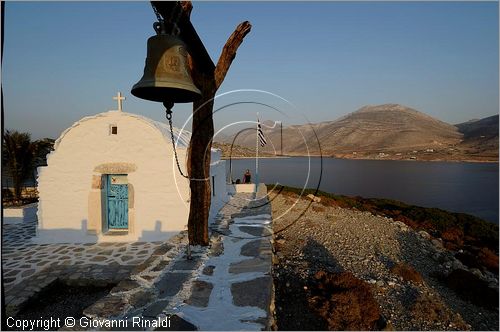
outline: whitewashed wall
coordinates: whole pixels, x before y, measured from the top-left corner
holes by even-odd
[[[189,182],[179,175],[173,160],[171,144],[160,131],[146,119],[122,112],[110,111],[96,116],[82,119],[62,134],[56,145],[56,149],[48,157],[48,166],[39,168],[38,187],[39,194],[38,225],[38,234],[34,241],[42,243],[130,241],[147,241],[164,240],[186,228],[189,209]],[[133,229],[127,236],[110,236],[100,233],[93,235],[88,233],[89,213],[89,195],[92,190],[92,179],[97,174],[94,167],[106,163],[127,163],[135,165],[136,170],[128,174],[128,181],[134,188],[134,209],[135,217]],[[178,152],[181,165],[185,169],[186,149],[179,148]],[[118,125],[118,135],[110,135],[110,125]]]
[[[22,207],[18,207],[6,208],[3,209],[3,220],[5,224],[18,224],[24,222],[32,222],[36,220],[37,207],[38,203],[31,203],[33,204],[26,205]]]
[[[227,194],[226,179],[226,161],[221,159],[221,151],[218,149],[213,149],[211,155],[211,189],[212,193],[211,202],[211,208],[209,212],[209,223],[213,223],[217,214],[222,207],[228,202],[229,198]],[[215,190],[215,196],[214,193],[214,188]]]

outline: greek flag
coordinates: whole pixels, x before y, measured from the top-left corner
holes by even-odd
[[[260,121],[258,119],[258,136],[261,147],[264,147],[267,143],[267,142],[265,138],[264,134],[261,127]]]

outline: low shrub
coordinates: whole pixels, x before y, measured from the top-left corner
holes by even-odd
[[[401,276],[405,281],[411,281],[416,283],[420,283],[424,281],[420,273],[411,266],[407,264],[403,263],[399,262],[401,263],[396,263],[391,269],[391,273]]]
[[[497,275],[498,275],[499,271],[499,258],[494,252],[489,249],[485,247],[481,248],[477,256],[479,261],[481,265],[485,266],[489,271]]]
[[[464,234],[461,229],[454,227],[452,228],[448,228],[444,231],[441,234],[441,238],[446,242],[450,242],[462,247],[463,243]]]
[[[428,297],[423,294],[418,294],[416,299],[411,308],[412,316],[413,317],[431,322],[435,322],[441,320],[444,311],[443,305],[435,300]]]
[[[333,273],[328,273],[324,271],[320,271],[315,274],[313,283],[310,288],[311,294],[309,301],[310,307],[321,317],[327,321],[329,330],[371,330],[383,328],[378,323],[382,321],[379,306],[371,292],[370,286],[363,281],[357,278],[351,272]]]

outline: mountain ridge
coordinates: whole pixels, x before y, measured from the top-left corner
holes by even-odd
[[[320,155],[334,157],[358,159],[402,159],[498,161],[498,115],[454,125],[445,122],[412,108],[398,104],[384,104],[380,105],[366,105],[335,120],[303,125],[294,125],[283,127],[283,155]],[[263,126],[263,131],[269,144],[260,150],[267,153],[280,154],[280,128],[269,129]],[[251,149],[255,144],[255,136],[251,132],[239,136],[235,144]],[[232,143],[227,139],[224,143]],[[320,145],[316,144],[319,139]]]

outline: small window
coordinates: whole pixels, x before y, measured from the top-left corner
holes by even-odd
[[[118,130],[116,125],[111,125],[111,134],[113,135],[117,135],[117,132]]]

